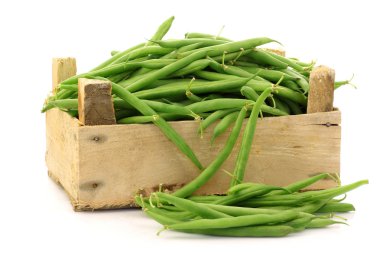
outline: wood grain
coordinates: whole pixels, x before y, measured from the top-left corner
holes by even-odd
[[[72,76],[76,75],[77,68],[76,65],[76,59],[74,58],[68,57],[66,58],[53,58],[52,61],[52,90],[54,91],[57,85],[64,80]]]
[[[318,112],[328,112],[333,110],[334,91],[335,71],[332,69],[325,66],[318,66],[312,70],[310,74],[309,82],[310,90],[309,88],[307,111],[308,114]]]
[[[79,128],[79,195],[84,204],[78,208],[87,209],[125,207],[133,204],[133,197],[139,191],[150,192],[158,188],[158,184],[164,184],[172,188],[177,188],[189,182],[199,174],[199,170],[162,134],[158,128],[151,124],[141,125],[117,125],[90,127],[83,126]],[[321,172],[339,173],[340,135],[340,111],[304,115],[266,118],[259,120],[246,174],[245,181],[249,181],[279,185],[285,185]],[[187,142],[197,155],[203,165],[209,164],[221,149],[226,140],[228,133],[221,136],[215,141],[214,145],[209,145],[213,126],[206,131],[202,140],[198,135],[196,131],[198,123],[191,121],[171,122],[171,124]],[[223,194],[228,188],[230,177],[225,171],[232,172],[240,141],[231,155],[214,178],[198,191],[198,194]],[[333,180],[324,180],[308,189],[317,189],[337,186]]]
[[[107,125],[116,124],[115,113],[113,104],[112,93],[112,87],[111,82],[102,80],[89,79],[83,78],[79,78],[78,83],[78,108],[79,120],[82,124],[87,125]]]

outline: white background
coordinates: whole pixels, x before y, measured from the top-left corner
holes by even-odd
[[[142,250],[187,252],[196,250],[231,251],[245,248],[257,252],[339,252],[343,250],[364,250],[368,252],[379,250],[378,238],[379,218],[379,142],[379,68],[379,10],[374,1],[204,1],[87,1],[15,1],[0,2],[0,60],[1,88],[0,103],[1,107],[0,210],[0,252],[29,252],[33,250],[59,252],[88,252]],[[357,90],[346,86],[335,93],[335,104],[343,113],[341,171],[343,184],[367,178],[371,184],[349,194],[347,201],[354,203],[358,211],[348,215],[350,226],[336,226],[321,230],[312,230],[278,239],[242,238],[220,238],[165,232],[159,238],[154,233],[161,227],[137,210],[126,210],[93,212],[73,212],[65,193],[48,178],[44,161],[45,145],[45,126],[44,115],[39,112],[44,99],[51,87],[51,57],[72,56],[77,58],[79,72],[87,71],[107,58],[111,50],[125,49],[150,37],[160,23],[171,15],[175,15],[176,19],[167,38],[180,38],[187,32],[202,32],[216,34],[225,25],[222,35],[236,40],[252,37],[269,36],[282,42],[289,56],[295,56],[305,60],[317,59],[319,63],[334,67],[339,80],[350,78],[355,73],[354,83],[358,86]]]

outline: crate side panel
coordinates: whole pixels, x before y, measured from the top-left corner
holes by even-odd
[[[127,206],[132,203],[134,194],[142,189],[147,193],[158,188],[159,183],[163,183],[172,190],[190,181],[199,174],[199,170],[152,124],[139,125],[85,126],[79,128],[79,162],[80,166],[79,185],[79,197],[83,204],[81,208],[111,208]],[[246,180],[279,185],[284,185],[320,172],[330,172],[339,173],[340,141],[340,111],[281,117],[264,118],[259,120],[246,175]],[[182,135],[205,167],[214,159],[225,143],[228,132],[217,139],[214,144],[210,146],[210,140],[212,133],[212,126],[205,132],[203,138],[199,137],[196,131],[199,123],[191,121],[171,122],[174,128]],[[214,178],[197,193],[222,193],[228,188],[230,177],[225,171],[232,171],[240,144],[241,136],[232,154]],[[331,187],[335,185],[334,181],[327,180],[315,185],[311,189]]]
[[[76,118],[72,117],[67,113],[57,109],[53,109],[46,112],[46,137],[47,145],[45,158],[49,174],[53,180],[60,184],[69,195],[73,205],[77,201],[78,185],[78,127],[79,123]]]

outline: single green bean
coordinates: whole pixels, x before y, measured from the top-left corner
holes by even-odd
[[[294,232],[296,232],[296,230],[290,226],[282,225],[271,225],[269,226],[265,225],[260,226],[255,226],[239,227],[224,229],[226,228],[220,229],[196,229],[176,230],[182,232],[208,235],[217,236],[240,237],[282,237]]]
[[[242,107],[242,108],[230,135],[227,140],[224,147],[219,153],[215,159],[202,171],[200,175],[180,189],[173,193],[174,196],[185,198],[191,195],[198,189],[202,186],[217,172],[220,167],[229,156],[238,137],[241,129],[242,125],[247,109],[246,107]]]
[[[217,92],[225,92],[231,89],[237,88],[241,87],[247,83],[249,79],[245,78],[237,78],[235,79],[223,80],[212,82],[206,82],[198,80],[197,79],[192,82],[190,91],[195,94],[201,94]],[[189,82],[187,78],[186,80],[176,83],[172,83],[168,86],[162,86],[157,88],[138,91],[134,93],[137,97],[146,99],[169,98],[175,96],[184,95],[188,88]],[[207,102],[203,101],[199,103]]]
[[[259,95],[255,90],[248,86],[243,86],[240,91],[242,95],[248,99],[253,101],[257,101],[257,100],[259,97]]]
[[[227,41],[223,40],[218,40],[203,38],[194,38],[192,39],[187,39],[167,40],[158,40],[152,41],[155,43],[164,48],[179,48],[185,46],[192,45],[190,44],[200,43],[205,47],[223,44],[227,43]]]
[[[157,116],[153,116],[155,115],[151,116],[133,116],[120,119],[116,122],[119,124],[139,124],[150,123],[155,121]]]
[[[347,223],[330,219],[328,218],[316,218],[311,221],[311,222],[306,225],[306,228],[320,228],[335,224],[343,224],[347,225]]]
[[[280,61],[294,69],[298,71],[304,71],[304,67],[301,66],[296,63],[296,61],[290,59],[272,52],[268,51],[265,52],[267,53],[274,58]]]
[[[133,60],[137,58],[144,57],[150,55],[165,55],[175,50],[174,48],[164,48],[157,46],[145,46],[147,47],[142,47],[134,50],[122,56],[111,63],[110,64],[110,65],[114,65],[120,63],[127,62]]]
[[[118,59],[124,55],[128,54],[133,51],[135,51],[135,50],[143,47],[145,43],[141,43],[137,45],[126,50],[122,52],[120,52],[114,55],[110,58],[96,67],[91,70],[90,72],[98,70],[108,66],[113,62]]]
[[[229,126],[231,126],[232,123],[235,122],[239,114],[239,112],[231,112],[231,113],[227,115],[214,127],[213,134],[211,139],[211,143],[213,143],[216,138],[226,131]]]
[[[194,73],[194,72],[202,70],[206,68],[210,63],[211,62],[207,59],[199,59],[201,60],[197,60],[191,63],[185,67],[178,70],[171,74],[169,77],[170,78],[183,76]]]
[[[229,42],[224,44],[211,46],[198,49],[196,51],[200,52],[198,51],[208,52],[207,56],[213,57],[221,55],[225,53],[226,52],[230,53],[238,51],[243,50],[251,49],[264,44],[272,42],[277,42],[274,40],[269,38],[263,37],[259,38],[256,38],[244,40],[243,41]],[[195,50],[193,50],[181,54],[182,57],[185,57],[195,52]]]
[[[179,230],[196,229],[224,228],[241,227],[257,225],[273,224],[290,221],[298,217],[298,213],[291,211],[284,211],[279,213],[271,214],[262,214],[248,215],[237,217],[233,217],[214,219],[200,219],[183,222],[167,226],[167,229]]]
[[[186,107],[188,108],[194,112],[197,113],[226,109],[240,108],[246,105],[250,104],[254,105],[256,102],[249,100],[244,99],[226,98],[220,98],[222,99],[218,99],[210,100],[194,103]],[[284,116],[288,114],[284,112],[266,105],[262,105],[261,110],[266,113],[273,114],[271,115]]]
[[[181,136],[162,118],[158,117],[153,123],[160,128],[163,133],[167,136],[169,140],[176,144],[179,149],[200,169],[203,169],[203,167],[198,159],[191,149]],[[113,93],[125,101],[133,107],[139,111],[145,116],[152,116],[158,114],[146,104],[134,95],[117,84],[113,83],[112,88]]]
[[[355,207],[351,204],[349,203],[333,202],[329,202],[327,203],[315,212],[321,213],[325,213],[342,212],[346,212],[355,211]]]
[[[231,217],[231,216],[215,210],[206,206],[197,203],[187,199],[181,198],[168,194],[160,192],[156,192],[158,193],[154,193],[158,198],[161,202],[161,200],[168,202],[173,205],[183,210],[199,216],[203,218],[209,218],[213,219]]]
[[[153,41],[160,40],[165,36],[170,29],[175,17],[173,16],[172,16],[166,20],[160,25],[155,33],[151,38],[150,40],[146,42],[145,46],[148,46],[153,44]]]
[[[220,36],[207,34],[203,33],[186,33],[185,36],[185,38],[189,39],[196,38],[202,38],[218,40],[231,41],[233,40],[231,40]]]
[[[284,81],[294,81],[299,79],[299,78],[291,76],[287,74],[284,75],[284,73],[280,71],[267,69],[258,67],[249,67],[239,66],[239,68],[240,68],[246,71],[246,72],[254,74],[259,71],[261,71],[257,74],[261,77],[272,82],[278,82],[282,77]]]
[[[266,51],[255,49],[257,50],[255,50],[247,55],[250,59],[251,59],[256,63],[272,66],[279,69],[286,69],[288,66],[288,64],[281,61],[277,59]]]
[[[208,128],[211,124],[229,114],[237,110],[237,109],[234,108],[234,109],[221,110],[217,110],[212,113],[212,114],[202,121],[198,129],[198,133],[201,133]]]
[[[272,92],[275,88],[268,88],[262,92],[257,100],[254,105],[252,110],[248,121],[242,138],[242,142],[236,163],[234,171],[234,176],[232,180],[230,185],[233,186],[243,181],[246,167],[248,162],[249,154],[251,149],[257,122],[258,117],[260,110],[264,105],[265,100]]]

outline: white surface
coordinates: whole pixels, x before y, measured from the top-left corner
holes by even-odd
[[[205,249],[222,252],[243,248],[258,252],[339,252],[343,250],[364,250],[368,252],[379,252],[379,244],[375,242],[377,232],[370,229],[379,229],[379,203],[377,194],[379,190],[379,94],[379,49],[378,26],[380,22],[375,1],[312,1],[164,1],[106,1],[102,3],[95,1],[4,1],[0,2],[1,45],[0,49],[1,91],[1,172],[0,194],[1,200],[0,229],[1,235],[0,252],[29,252],[33,250],[60,252],[105,252],[149,249],[157,252],[172,250],[183,252]],[[304,60],[317,59],[319,63],[335,68],[338,79],[347,79],[355,72],[354,83],[358,86],[357,90],[345,86],[336,92],[335,105],[343,111],[342,156],[342,182],[347,183],[366,178],[370,179],[370,184],[350,193],[347,201],[354,203],[358,211],[348,215],[350,226],[336,226],[321,230],[313,230],[279,239],[267,239],[251,238],[245,239],[209,237],[167,232],[158,237],[154,233],[161,227],[137,210],[128,210],[73,213],[66,194],[48,178],[44,161],[45,143],[44,115],[38,113],[51,86],[51,57],[72,56],[77,57],[79,72],[86,71],[109,56],[111,50],[125,49],[151,36],[160,22],[174,14],[176,19],[168,37],[180,38],[187,31],[217,33],[224,24],[223,36],[239,39],[260,36],[270,36],[282,42],[289,56],[297,56]]]

